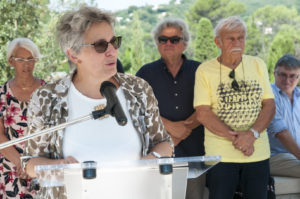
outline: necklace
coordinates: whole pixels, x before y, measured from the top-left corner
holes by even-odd
[[[24,91],[28,91],[29,90],[33,87],[35,83],[35,78],[33,82],[30,86],[28,86],[24,87],[19,85],[17,82],[15,82],[16,86]]]
[[[21,89],[25,91],[31,89],[33,87],[31,86],[29,87],[21,87]]]

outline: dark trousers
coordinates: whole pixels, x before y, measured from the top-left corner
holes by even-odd
[[[237,188],[240,185],[241,190],[245,199],[267,199],[267,187],[269,175],[269,159],[257,162],[245,163],[219,163],[210,170],[209,170],[207,174],[206,179],[207,186],[209,190],[209,199],[232,199]]]

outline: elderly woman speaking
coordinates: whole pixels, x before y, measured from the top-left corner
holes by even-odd
[[[99,92],[100,85],[105,81],[109,81],[117,87],[117,95],[129,121],[125,126],[119,126],[114,119],[110,116],[101,120],[91,120],[77,124],[39,138],[28,141],[25,150],[25,155],[30,157],[24,160],[25,169],[30,177],[36,177],[34,165],[77,163],[89,160],[103,161],[118,161],[154,158],[158,153],[162,156],[172,156],[173,145],[169,135],[165,131],[160,117],[156,99],[150,86],[141,79],[130,75],[118,73],[116,68],[118,49],[121,44],[121,37],[115,35],[113,28],[113,15],[95,8],[83,7],[78,10],[68,12],[62,16],[57,25],[57,35],[60,46],[67,56],[75,66],[75,70],[71,74],[56,82],[45,86],[35,92],[32,98],[28,111],[30,128],[29,133],[34,133],[42,129],[57,125],[90,113],[99,105],[105,106],[106,100]],[[41,191],[41,198],[65,198],[65,191],[61,188],[55,188]]]

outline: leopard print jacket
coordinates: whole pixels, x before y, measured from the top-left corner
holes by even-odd
[[[117,80],[124,92],[128,109],[134,126],[140,136],[142,144],[142,156],[146,155],[150,152],[152,147],[161,142],[169,142],[172,147],[173,145],[172,140],[166,131],[161,120],[157,101],[150,85],[145,81],[140,78],[126,74],[117,73],[114,77]],[[67,97],[69,88],[71,84],[73,73],[53,83],[50,83],[36,90],[32,96],[28,109],[28,134],[30,134],[64,123],[68,121],[68,108]],[[44,157],[52,159],[63,159],[62,146],[64,134],[64,130],[58,130],[58,131],[32,139],[27,141],[22,159],[23,169],[31,157]],[[38,194],[38,198],[49,199],[62,199],[66,198],[65,187],[53,187],[51,188],[41,188]]]

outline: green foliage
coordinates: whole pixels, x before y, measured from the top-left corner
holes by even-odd
[[[300,45],[298,35],[300,35],[300,17],[298,13],[300,6],[299,0],[170,0],[169,4],[160,5],[156,7],[149,5],[141,7],[132,6],[127,9],[116,12],[117,19],[116,34],[123,36],[122,45],[119,51],[119,57],[124,67],[125,71],[134,74],[140,67],[146,63],[154,61],[160,57],[156,45],[153,41],[151,33],[156,24],[164,18],[171,17],[186,19],[189,25],[192,39],[191,45],[186,49],[185,53],[188,57],[192,57],[200,61],[204,61],[217,55],[216,47],[213,41],[212,28],[219,19],[229,16],[236,15],[241,15],[245,19],[248,29],[247,34],[245,53],[263,58],[268,65],[271,78],[274,64],[284,53],[290,52],[296,56],[300,57]],[[83,4],[87,4],[92,6],[96,6],[95,0],[88,0],[84,1],[76,0],[59,0],[55,1],[56,10],[48,9],[49,0],[6,0],[0,2],[0,84],[13,76],[13,69],[9,67],[6,61],[6,49],[8,42],[17,37],[28,37],[36,43],[44,56],[36,65],[35,74],[39,77],[46,79],[51,73],[61,71],[68,72],[68,65],[65,56],[56,43],[55,36],[55,27],[57,19],[64,10],[78,7]]]
[[[284,54],[293,51],[292,55],[296,53],[295,49],[298,44],[297,42],[293,42],[295,38],[295,30],[299,29],[300,23],[300,16],[295,8],[289,8],[283,5],[272,6],[268,5],[258,9],[249,17],[247,21],[248,32],[247,40],[245,52],[248,54],[261,57],[267,64],[270,78],[273,82],[273,68],[278,58],[279,58]],[[291,25],[294,29],[289,28]],[[284,34],[283,32],[288,32]]]
[[[41,23],[41,34],[40,32],[41,37],[37,40],[36,44],[40,47],[41,53],[43,57],[40,62],[36,63],[35,75],[49,81],[51,78],[50,79],[50,74],[54,72],[64,72],[68,73],[69,69],[67,62],[67,59],[63,52],[59,47],[56,41],[55,32],[55,26],[59,16],[60,15],[54,12],[53,12],[49,14],[49,15],[46,22]]]
[[[139,14],[136,10],[136,12],[134,12],[133,21],[131,28],[133,30],[135,30],[135,32],[131,32],[135,35],[132,35],[132,38],[134,38],[131,42],[130,46],[131,54],[131,66],[129,70],[129,71],[131,74],[135,74],[138,70],[145,62],[144,44],[143,41],[143,30],[141,27],[141,22],[139,18]]]
[[[213,58],[217,56],[218,54],[218,49],[215,44],[214,41],[213,27],[209,19],[202,17],[199,22],[198,25],[196,34],[196,38],[194,42],[195,43],[194,48],[195,48],[194,52],[194,59],[203,62]]]
[[[247,10],[245,14],[245,16],[249,16],[259,8],[261,8],[267,5],[274,5],[272,6],[280,5],[284,5],[289,8],[293,8],[293,7],[297,9],[299,13],[300,9],[300,1],[298,0],[238,0],[246,5]]]
[[[295,26],[299,28],[300,21],[300,17],[298,14],[297,10],[294,8],[289,8],[283,5],[273,6],[268,5],[262,8],[256,9],[258,10],[253,13],[253,19],[257,24],[259,21],[259,25],[261,29],[262,30],[266,30],[265,29],[270,27],[272,28],[272,32],[275,33],[280,29],[281,25],[285,24],[289,24]]]
[[[197,0],[186,14],[189,25],[192,27],[196,24],[198,24],[199,20],[203,17],[209,18],[213,25],[215,25],[216,24],[218,20],[222,19],[222,18],[234,15],[240,15],[245,12],[245,5],[242,3],[237,2],[232,0]]]
[[[245,54],[246,54],[254,56],[258,56],[262,58],[267,58],[265,45],[263,32],[260,31],[252,17],[248,20],[247,25],[247,34],[245,50]]]
[[[284,25],[281,30],[277,33],[272,42],[270,47],[268,59],[268,69],[270,76],[271,83],[274,80],[273,73],[275,65],[278,59],[287,53],[294,54],[295,56],[296,50],[296,46],[299,45],[300,40],[300,36],[297,33],[294,27],[289,25]]]

